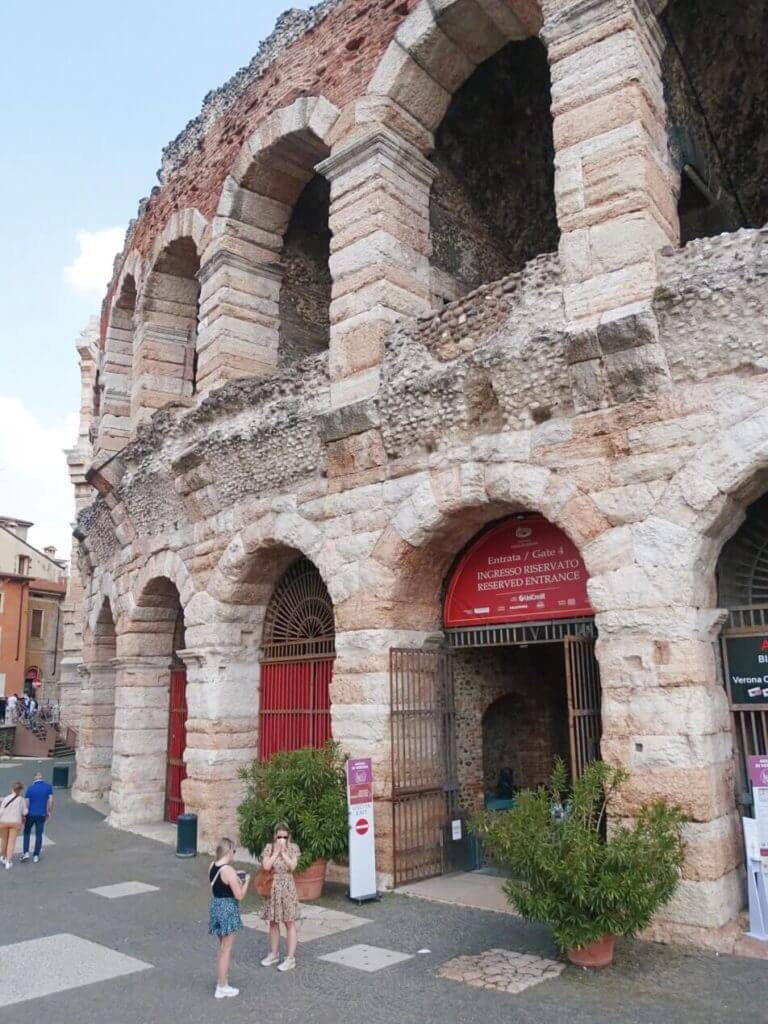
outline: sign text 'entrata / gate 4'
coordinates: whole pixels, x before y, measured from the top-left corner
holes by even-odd
[[[444,606],[444,624],[446,628],[572,617],[592,614],[587,592],[588,573],[578,549],[562,530],[537,513],[506,520],[482,535],[463,555],[451,579]]]

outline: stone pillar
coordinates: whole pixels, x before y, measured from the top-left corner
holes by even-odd
[[[385,338],[396,318],[417,316],[429,310],[431,303],[429,259],[429,193],[436,170],[417,148],[388,128],[379,127],[342,147],[316,169],[331,181],[330,225],[332,233],[330,266],[333,279],[331,308],[330,365],[332,407],[339,407],[368,397],[377,391]]]
[[[114,735],[109,823],[117,827],[162,821],[164,817],[171,660],[167,655],[140,655],[116,658]],[[143,636],[135,634],[140,642]]]
[[[402,631],[379,628],[351,628],[336,632],[336,659],[331,689],[332,736],[342,738],[342,751],[353,757],[371,757],[373,764],[377,871],[378,883],[381,888],[391,888],[393,882],[392,755],[390,724],[390,695],[389,650],[394,647],[422,647],[429,634],[418,631]]]
[[[146,419],[155,411],[172,402],[184,402],[191,399],[194,355],[194,331],[184,327],[170,326],[142,319],[136,329],[133,363],[133,373],[131,397],[131,421],[134,426]]]
[[[729,711],[716,660],[716,639],[721,617],[720,612],[703,612],[690,601],[693,586],[673,564],[653,569],[628,566],[590,580],[590,596],[596,609],[599,634],[597,653],[601,668],[603,728],[602,752],[607,761],[625,766],[632,772],[628,783],[611,808],[612,817],[632,818],[643,804],[660,799],[679,805],[690,820],[685,829],[687,856],[679,891],[653,922],[651,935],[660,939],[679,938],[697,941],[731,921],[742,907],[740,822],[735,808],[733,751]]]
[[[645,0],[572,0],[564,3],[550,0],[542,34],[548,46],[552,77],[557,209],[561,233],[560,253],[566,278],[565,299],[568,319],[580,324],[597,322],[602,315],[650,298],[656,286],[655,255],[665,246],[678,244],[677,181],[667,150],[666,119],[660,64],[665,39]]]
[[[197,390],[203,395],[214,387],[231,379],[267,376],[277,367],[279,331],[279,293],[282,274],[278,263],[281,236],[275,236],[276,250],[258,255],[274,257],[274,262],[260,262],[253,259],[250,251],[239,252],[244,247],[241,239],[224,236],[214,240],[198,275],[201,283],[201,312],[198,348]]]
[[[259,668],[256,653],[248,658],[240,648],[203,647],[177,652],[187,666],[187,698],[188,712],[185,760],[187,776],[181,787],[186,809],[199,817],[199,844],[202,849],[212,850],[221,836],[238,837],[237,808],[246,790],[239,776],[240,768],[248,765],[257,757],[258,748]]]
[[[97,662],[79,666],[79,671],[82,681],[80,696],[80,714],[76,762],[77,766],[76,779],[73,788],[73,798],[80,801],[101,800],[109,793],[112,783],[112,765],[115,712],[115,663],[111,661]]]

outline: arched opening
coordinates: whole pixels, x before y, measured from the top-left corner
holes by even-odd
[[[716,0],[671,0],[659,18],[668,43],[663,54],[663,78],[669,121],[670,149],[681,176],[679,212],[682,243],[744,227],[758,227],[768,221],[768,193],[763,185],[768,171],[768,132],[765,127],[768,103],[768,63],[765,58],[768,41],[768,8],[763,4],[723,4]]]
[[[136,412],[144,410],[145,414],[172,402],[191,398],[197,391],[196,368],[196,355],[200,292],[199,278],[200,260],[195,241],[190,237],[182,237],[169,243],[158,256],[148,277],[141,305],[141,319],[134,356],[134,379],[131,408]]]
[[[302,191],[293,209],[283,241],[282,260],[283,273],[279,305],[279,361],[281,365],[290,365],[308,356],[326,350],[329,344],[330,326],[331,277],[329,263],[331,234],[329,226],[330,192],[329,182],[319,174],[314,174]]]
[[[267,607],[264,622],[261,658],[261,688],[259,718],[259,757],[265,761],[278,751],[321,746],[331,737],[330,687],[335,655],[335,627],[332,601],[320,573],[310,560],[302,556],[293,561],[278,582]]]
[[[279,136],[279,124],[264,126],[263,135],[274,140],[252,151],[246,166],[233,172],[231,195],[225,198],[223,208],[231,233],[237,237],[237,250],[245,256],[248,268],[240,268],[238,290],[248,293],[249,320],[241,326],[253,373],[272,372],[276,366],[287,366],[328,348],[330,325],[331,276],[329,265],[330,239],[329,219],[330,185],[314,168],[329,155],[328,145],[308,126]],[[290,109],[278,113],[287,125],[307,117],[307,111],[289,117]],[[206,299],[206,312],[215,305],[214,298]]]
[[[433,290],[440,299],[453,300],[481,285],[521,269],[532,257],[557,250],[559,238],[554,195],[554,155],[549,68],[546,51],[538,38],[510,42],[479,66],[456,92],[436,133],[432,160],[437,172],[430,196],[430,229],[432,245]]]
[[[179,653],[185,646],[185,622],[179,591],[170,578],[159,576],[149,580],[139,596],[134,614],[125,620],[125,627],[118,639],[119,657],[116,684],[113,783],[111,795],[112,819],[118,825],[156,822],[162,820],[175,821],[184,809],[183,784],[186,777],[184,758],[186,746],[186,669]]]
[[[130,432],[131,373],[132,369],[134,317],[137,297],[135,279],[128,273],[122,283],[119,294],[113,305],[106,334],[100,370],[97,378],[102,394],[97,444],[99,449],[118,450],[125,444]]]
[[[599,671],[594,652],[595,624],[586,589],[588,574],[577,548],[562,530],[537,513],[521,513],[491,524],[470,540],[445,577],[442,603],[443,649],[393,650],[391,663],[393,776],[394,872],[396,885],[458,868],[477,867],[474,850],[451,824],[485,807],[492,810],[510,807],[516,789],[540,785],[547,779],[557,758],[564,758],[573,778],[599,754],[602,725]]]
[[[736,533],[723,547],[717,567],[718,605],[729,612],[721,638],[725,684],[731,710],[737,759],[737,802],[748,812],[753,803],[750,782],[749,757],[768,755],[768,492],[748,507],[744,521]]]

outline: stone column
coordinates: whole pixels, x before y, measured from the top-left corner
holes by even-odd
[[[96,662],[78,666],[82,683],[80,693],[80,713],[76,762],[77,766],[76,779],[73,788],[73,798],[80,801],[101,800],[109,793],[112,783],[112,765],[115,710],[115,666],[113,660]]]
[[[118,827],[162,821],[164,817],[171,660],[167,655],[140,655],[116,658],[114,739],[109,823]]]
[[[331,689],[332,736],[342,738],[342,751],[353,757],[371,757],[373,763],[377,873],[380,887],[390,888],[393,882],[392,757],[390,722],[390,699],[389,650],[394,647],[422,647],[429,634],[418,631],[403,631],[381,628],[349,628],[336,633],[336,659]]]
[[[667,148],[666,117],[660,66],[664,37],[645,0],[550,0],[542,34],[548,46],[552,77],[557,209],[561,233],[560,253],[566,278],[565,300],[568,318],[575,323],[596,323],[604,314],[650,298],[656,286],[655,254],[665,246],[678,244],[679,232],[676,206],[678,186]]]
[[[169,326],[141,319],[136,330],[133,363],[133,372],[131,398],[131,422],[133,426],[149,417],[155,411],[171,402],[181,402],[191,399],[194,351],[194,341],[188,328]]]
[[[256,654],[247,657],[240,648],[220,647],[202,647],[178,652],[187,666],[187,698],[188,712],[185,760],[187,776],[181,787],[186,809],[197,814],[199,819],[198,841],[201,849],[213,849],[221,836],[238,837],[237,808],[246,790],[239,776],[240,768],[248,765],[257,757],[258,748],[259,668]]]
[[[333,279],[331,308],[330,365],[332,407],[342,406],[368,397],[377,391],[385,338],[396,318],[417,316],[429,310],[431,304],[429,258],[429,193],[436,170],[417,148],[387,127],[379,127],[343,146],[316,169],[331,181],[330,225],[332,234],[330,266]]]
[[[126,444],[130,436],[130,409],[131,399],[130,388],[133,357],[133,322],[130,311],[115,309],[107,332],[104,351],[101,355],[99,376],[102,389],[102,399],[96,447],[99,451],[118,451]]]
[[[279,332],[279,293],[282,274],[279,263],[280,235],[275,235],[276,250],[270,252],[275,261],[261,262],[253,259],[249,250],[254,246],[244,246],[241,239],[225,236],[215,239],[198,275],[201,285],[200,324],[198,339],[197,390],[202,394],[230,379],[265,376],[273,372],[277,364]]]
[[[679,938],[699,941],[734,918],[742,908],[740,825],[735,807],[732,738],[727,700],[717,669],[716,640],[722,613],[701,611],[691,600],[696,583],[673,564],[654,568],[631,565],[590,580],[590,596],[596,609],[599,634],[597,653],[601,668],[603,728],[602,752],[607,761],[628,767],[632,776],[610,811],[614,817],[631,819],[642,805],[660,798],[680,806],[689,819],[685,829],[687,856],[679,891],[656,918],[650,934],[660,939]]]

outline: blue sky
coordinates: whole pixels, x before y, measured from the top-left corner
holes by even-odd
[[[0,6],[0,93],[4,98],[0,141],[0,194],[4,197],[0,237],[0,512],[36,521],[33,544],[55,543],[67,556],[72,509],[62,448],[75,442],[79,382],[74,341],[89,315],[99,310],[103,289],[99,283],[117,234],[135,214],[137,203],[155,185],[161,150],[199,110],[204,95],[248,62],[287,5],[304,9],[312,4],[298,0],[221,0],[214,4],[200,0],[134,0],[124,4],[87,0],[33,4],[25,0],[5,0]]]

